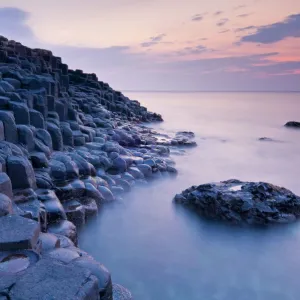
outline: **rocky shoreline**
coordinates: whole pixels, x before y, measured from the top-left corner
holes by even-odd
[[[98,80],[96,74],[86,74],[79,70],[72,70],[50,51],[41,49],[31,49],[19,43],[0,36],[0,224],[0,299],[78,299],[127,300],[132,299],[131,293],[120,285],[113,283],[109,271],[87,253],[78,248],[77,229],[82,226],[91,218],[97,215],[99,208],[106,203],[120,199],[136,185],[145,184],[154,179],[177,174],[174,163],[169,157],[171,147],[180,154],[179,146],[196,146],[191,132],[180,132],[171,137],[154,131],[142,123],[163,121],[161,116],[150,112],[137,101],[132,101],[121,93],[112,89],[108,84]]]

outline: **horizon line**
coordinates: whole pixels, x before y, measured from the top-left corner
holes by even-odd
[[[283,90],[275,91],[277,90],[271,91],[273,90],[267,91],[258,91],[260,90],[254,91],[249,91],[245,90],[245,91],[230,90],[226,90],[222,91],[223,90],[218,91],[206,90],[208,91],[202,90],[155,90],[123,90],[121,89],[122,92],[126,92],[141,93],[300,93],[300,90],[296,91],[290,90]]]

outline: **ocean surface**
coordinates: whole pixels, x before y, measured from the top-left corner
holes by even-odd
[[[300,94],[294,93],[128,93],[129,98],[138,100],[150,110],[163,114],[165,122],[152,127],[170,133],[183,130],[195,131],[198,148],[187,149],[184,156],[174,156],[179,174],[177,178],[156,181],[148,187],[136,189],[124,197],[124,201],[118,202],[101,210],[99,217],[88,224],[82,231],[79,239],[80,247],[88,252],[101,262],[111,271],[113,280],[129,288],[137,300],[300,300],[300,222],[292,224],[261,229],[241,228],[204,220],[194,213],[171,203],[175,194],[190,186],[235,178],[250,181],[264,181],[285,187],[300,195],[300,130],[294,130],[283,127],[286,122],[293,120],[300,121]],[[258,141],[262,137],[271,138],[275,141]]]

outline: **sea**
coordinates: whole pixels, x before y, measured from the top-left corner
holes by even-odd
[[[135,189],[125,196],[123,200],[102,208],[97,219],[91,221],[79,234],[79,243],[81,248],[87,251],[106,266],[111,272],[113,281],[127,287],[132,293],[135,300],[300,300],[300,222],[287,225],[258,228],[239,227],[206,220],[189,210],[175,205],[172,200],[174,195],[191,186],[230,179],[239,179],[245,181],[265,181],[287,188],[300,196],[300,130],[290,129],[283,126],[288,121],[300,121],[300,93],[160,93],[132,92],[125,94],[132,99],[136,99],[150,110],[162,114],[165,122],[149,125],[156,130],[171,134],[182,130],[193,131],[196,136],[197,148],[186,149],[185,155],[173,156],[179,173],[177,178],[153,181],[149,186]],[[261,141],[262,136],[273,140]]]

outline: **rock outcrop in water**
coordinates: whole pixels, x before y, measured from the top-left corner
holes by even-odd
[[[194,209],[202,215],[211,219],[226,221],[236,224],[242,223],[255,224],[285,223],[295,221],[300,215],[300,198],[287,189],[263,182],[244,182],[237,180],[230,180],[218,183],[205,184],[192,187],[175,196],[174,201],[181,204],[185,205]]]
[[[109,271],[85,252],[77,248],[77,228],[85,224],[89,219],[97,214],[99,208],[107,202],[115,201],[137,184],[144,184],[153,179],[165,176],[173,176],[177,173],[172,160],[168,158],[171,149],[165,145],[193,145],[193,133],[180,133],[173,137],[166,136],[162,143],[156,132],[142,125],[141,122],[163,121],[160,115],[149,112],[136,101],[132,101],[119,92],[114,90],[107,84],[98,80],[96,74],[86,74],[79,70],[69,70],[67,65],[47,50],[29,48],[0,36],[0,278],[0,299],[7,299],[113,299],[132,299],[130,292],[118,285],[113,285]]]
[[[286,127],[298,129],[300,129],[300,122],[292,121],[290,121],[286,123],[285,126]]]

